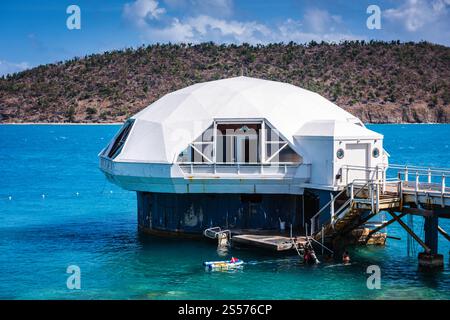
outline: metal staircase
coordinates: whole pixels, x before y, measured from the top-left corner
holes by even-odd
[[[450,174],[450,169],[440,169],[393,165],[384,167],[366,168],[368,179],[356,179],[344,186],[342,190],[335,195],[331,195],[331,200],[318,211],[310,220],[310,235],[317,240],[324,238],[330,240],[340,234],[344,234],[363,224],[383,210],[395,210],[402,212],[404,204],[409,205],[422,206],[432,204],[439,205],[443,208],[450,206],[450,188],[446,186],[446,179]],[[386,178],[387,170],[394,170],[393,174],[394,178]],[[329,208],[329,218],[324,218],[324,211]],[[415,178],[413,182],[408,179],[414,172]],[[346,173],[353,167],[345,166]],[[354,170],[362,170],[359,166]]]
[[[359,181],[355,180],[337,194],[311,218],[311,236],[318,240],[324,237],[327,242],[340,234],[344,234],[363,224],[382,210],[401,205],[401,201],[397,194],[392,194],[384,191],[385,184],[390,182],[374,180],[364,181]],[[324,221],[322,214],[328,207],[330,210],[330,217]],[[362,213],[365,213],[363,217]]]

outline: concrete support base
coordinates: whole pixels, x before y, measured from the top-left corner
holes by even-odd
[[[419,268],[427,270],[434,269],[439,269],[443,268],[444,264],[443,259],[443,255],[441,254],[430,254],[423,252],[419,253],[418,257],[419,263]]]

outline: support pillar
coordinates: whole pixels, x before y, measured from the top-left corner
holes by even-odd
[[[439,227],[438,222],[438,218],[437,214],[433,213],[433,215],[429,217],[425,217],[424,230],[425,240],[425,244],[430,248],[430,252],[425,252],[419,253],[418,260],[419,258],[419,267],[426,269],[430,269],[443,268],[443,255],[438,253],[438,229]]]
[[[419,268],[423,270],[427,270],[442,269],[444,265],[443,259],[443,255],[441,254],[429,254],[425,252],[421,252],[418,256],[419,264]]]
[[[437,254],[438,252],[438,219],[437,215],[433,214],[433,216],[423,218],[425,219],[424,228],[425,242],[430,249],[431,249],[430,253],[433,254]]]

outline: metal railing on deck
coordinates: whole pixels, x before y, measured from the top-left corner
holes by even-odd
[[[439,193],[442,195],[450,193],[450,188],[447,187],[446,179],[450,178],[450,169],[415,166],[399,165],[391,164],[393,165],[389,165],[388,170],[394,171],[398,179],[402,182],[403,188],[411,188],[414,192],[418,192],[422,191]],[[411,176],[414,179],[410,180]]]
[[[340,183],[346,185],[352,183],[356,180],[375,181],[386,181],[386,171],[388,167],[387,165],[378,165],[374,167],[370,167],[353,165],[343,165],[340,170],[341,170],[341,174]],[[351,178],[356,175],[360,176],[361,175],[365,177]]]
[[[309,178],[311,174],[311,164],[286,163],[288,162],[280,163],[206,163],[200,162],[202,163],[177,163],[184,174],[195,176],[196,175],[251,175],[260,176],[269,175],[292,176],[296,174],[298,168],[303,169],[303,175],[305,178]]]

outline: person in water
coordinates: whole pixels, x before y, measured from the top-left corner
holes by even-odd
[[[239,259],[234,257],[232,257],[230,262],[232,263],[236,263]]]
[[[304,263],[307,264],[313,264],[315,262],[311,252],[308,248],[305,248],[304,250],[304,254],[303,259],[304,257]]]
[[[345,263],[350,263],[350,257],[348,251],[344,251],[342,258],[344,264]]]

